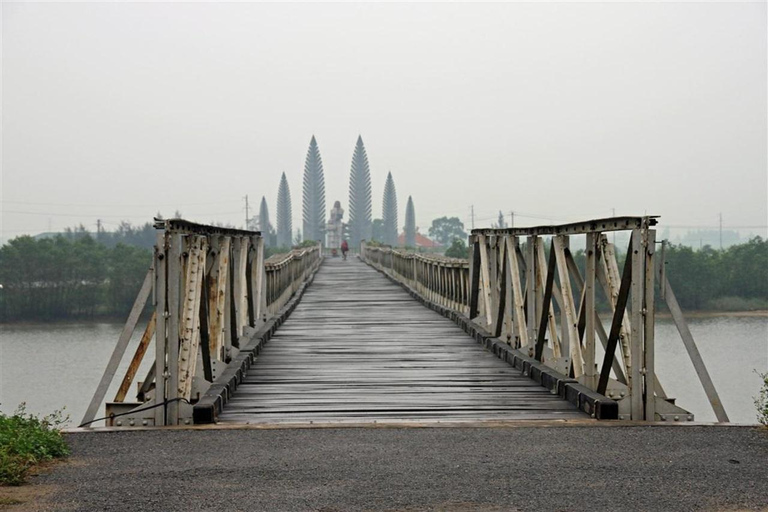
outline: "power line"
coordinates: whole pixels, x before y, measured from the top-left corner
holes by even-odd
[[[99,218],[112,218],[123,219],[127,217],[138,217],[142,214],[131,213],[133,214],[108,215],[98,214],[76,214],[47,212],[35,212],[11,210],[2,210],[2,213],[8,213],[28,215],[37,215],[59,217],[76,217]],[[206,216],[229,215],[240,214],[242,211],[231,211],[227,212],[194,213],[189,213],[184,216]]]
[[[172,207],[189,206],[239,203],[240,200],[235,200],[208,202],[184,203],[167,203],[135,204],[127,203],[123,204],[115,203],[104,204],[94,203],[61,203],[39,202],[16,201],[8,200],[0,200],[0,204],[5,203],[23,205],[50,206],[64,206],[87,207],[112,208],[113,207],[150,207],[154,208],[161,207]]]

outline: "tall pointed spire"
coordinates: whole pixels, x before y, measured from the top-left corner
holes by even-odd
[[[371,240],[372,212],[371,183],[370,170],[366,152],[361,136],[359,136],[353,153],[350,176],[349,199],[349,245],[353,247],[359,246],[360,240]]]
[[[389,171],[385,185],[383,200],[383,212],[382,216],[384,233],[383,238],[384,245],[396,246],[398,241],[397,200],[395,186],[391,173]]]
[[[292,212],[290,190],[285,173],[283,171],[279,187],[277,201],[277,245],[280,247],[292,247]]]
[[[411,196],[409,196],[407,203],[405,216],[404,237],[405,246],[415,248],[416,246],[416,226],[414,205]]]
[[[320,241],[324,239],[325,216],[325,186],[322,160],[316,140],[313,134],[308,150],[305,163],[303,182],[303,240],[311,240]]]
[[[267,204],[266,199],[263,195],[261,202],[259,210],[258,223],[257,229],[262,233],[262,237],[265,241],[265,246],[270,246],[270,236],[272,232],[272,228],[269,217],[268,205]]]

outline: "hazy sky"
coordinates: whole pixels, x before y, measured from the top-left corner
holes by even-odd
[[[491,225],[499,210],[516,212],[517,225],[532,225],[622,214],[661,214],[663,226],[716,226],[721,211],[726,226],[752,226],[745,231],[765,235],[768,222],[766,4],[625,3],[405,4],[258,4],[162,3],[2,4],[2,225],[4,238],[82,223],[94,230],[97,217],[111,230],[121,219],[143,224],[159,211],[169,216],[177,209],[192,220],[243,223],[243,195],[249,194],[253,209],[266,194],[273,222],[280,172],[287,172],[293,199],[294,227],[300,227],[301,180],[307,147],[313,134],[317,137],[325,168],[328,209],[338,198],[347,209],[349,169],[356,136],[363,135],[372,171],[375,217],[381,216],[381,197],[387,171],[394,173],[402,226],[407,195],[414,197],[418,224],[424,232],[434,217],[453,214],[468,223],[470,204],[475,206],[476,226]]]

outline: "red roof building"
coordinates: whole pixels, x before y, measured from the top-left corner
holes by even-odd
[[[417,248],[423,248],[430,249],[434,248],[441,247],[438,243],[424,236],[417,232],[415,236]],[[398,237],[398,246],[405,246],[405,234],[401,233]]]

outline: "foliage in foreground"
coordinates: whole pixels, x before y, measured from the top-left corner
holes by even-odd
[[[768,427],[768,372],[760,375],[763,380],[763,383],[761,389],[756,397],[755,396],[754,402],[757,409],[757,418],[759,422]]]
[[[0,485],[19,485],[23,483],[30,469],[40,463],[69,455],[69,449],[60,431],[62,425],[69,419],[63,416],[62,411],[56,411],[52,414],[41,418],[35,415],[26,413],[24,404],[21,404],[11,417],[0,413]]]

